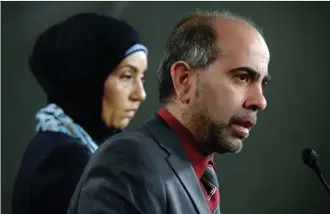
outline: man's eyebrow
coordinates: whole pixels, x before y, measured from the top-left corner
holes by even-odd
[[[243,71],[247,72],[249,76],[250,76],[254,79],[258,79],[260,77],[260,73],[252,68],[247,66],[245,66],[241,67],[235,68],[229,71],[232,73],[234,73],[239,71]],[[266,82],[270,80],[271,78],[269,74],[267,74],[263,79],[263,81],[267,81]]]

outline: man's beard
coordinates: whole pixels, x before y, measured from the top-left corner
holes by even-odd
[[[198,138],[198,142],[201,148],[204,152],[209,154],[214,152],[221,153],[221,154],[230,152],[231,153],[239,153],[242,149],[243,145],[242,140],[233,135],[231,131],[231,123],[225,124],[227,123],[218,123],[214,121],[209,117],[202,112],[198,115],[195,115],[195,119],[193,120],[196,130],[193,132],[197,133]],[[239,142],[234,143],[234,140]]]
[[[198,141],[197,149],[205,155],[208,155],[215,152],[220,153],[239,153],[242,149],[243,146],[242,141],[244,139],[240,139],[232,133],[231,128],[231,121],[235,120],[235,118],[231,119],[229,123],[222,123],[216,122],[210,118],[205,110],[203,111],[195,111],[190,114],[189,126],[193,129],[193,133],[195,133],[196,140]],[[236,143],[232,142],[236,140]]]

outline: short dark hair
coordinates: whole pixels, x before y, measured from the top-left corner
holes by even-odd
[[[159,94],[159,101],[164,105],[170,101],[174,90],[170,72],[171,66],[177,61],[185,61],[192,69],[205,69],[216,60],[220,51],[217,45],[218,37],[214,24],[214,19],[217,18],[239,20],[247,22],[253,26],[256,25],[251,21],[238,15],[232,13],[228,11],[199,11],[183,19],[176,24],[166,44],[163,58],[159,66],[157,73],[157,79]]]

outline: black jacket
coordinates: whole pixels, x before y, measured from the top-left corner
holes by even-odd
[[[14,214],[55,214],[66,213],[69,202],[81,175],[92,153],[87,147],[80,143],[75,139],[67,135],[56,132],[39,132],[32,140],[23,156],[19,170],[16,179],[13,191],[12,212]]]

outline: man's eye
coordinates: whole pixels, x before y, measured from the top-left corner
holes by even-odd
[[[265,88],[267,86],[268,82],[269,81],[265,80],[263,81],[262,82],[262,87]]]
[[[145,77],[141,77],[141,80],[142,84],[145,84],[146,80],[145,81]]]
[[[247,74],[240,74],[236,77],[238,77],[240,81],[247,82],[251,81],[250,80],[250,76]]]

